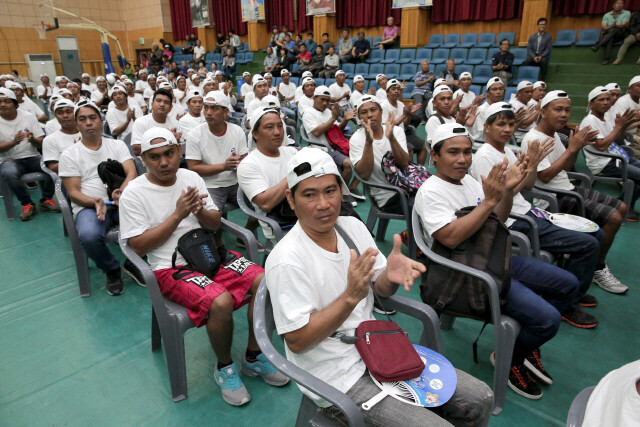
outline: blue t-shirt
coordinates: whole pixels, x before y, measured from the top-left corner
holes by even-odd
[[[492,66],[495,66],[499,64],[503,64],[507,65],[507,67],[497,71],[504,71],[508,73],[512,73],[512,65],[514,61],[514,56],[511,52],[507,52],[506,55],[502,55],[501,52],[496,52],[492,57]]]
[[[287,51],[287,55],[291,57],[295,57],[295,54],[294,49],[296,45],[295,41],[293,40],[289,41],[291,42],[285,43],[285,45],[289,50]]]
[[[359,39],[354,42],[355,52],[356,54],[360,54],[365,52],[370,49],[370,44],[368,40],[367,39],[361,40]]]

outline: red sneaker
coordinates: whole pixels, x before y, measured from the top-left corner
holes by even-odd
[[[40,201],[39,206],[39,208],[41,211],[58,213],[61,212],[61,209],[57,203],[51,198],[48,199]]]

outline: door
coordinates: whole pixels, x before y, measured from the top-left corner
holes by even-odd
[[[76,37],[70,36],[57,36],[56,39],[64,75],[70,79],[81,78],[82,70],[81,64],[80,62],[77,41]]]

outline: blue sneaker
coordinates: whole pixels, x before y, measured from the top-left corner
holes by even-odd
[[[257,360],[253,362],[248,362],[244,356],[242,360],[242,368],[241,370],[243,374],[251,377],[260,376],[267,384],[275,386],[284,386],[289,382],[289,378],[275,369],[275,368],[262,353],[257,356]]]
[[[240,406],[249,402],[251,398],[248,392],[243,384],[237,371],[235,363],[232,364],[214,372],[214,379],[221,390],[223,399],[229,404],[233,406]]]

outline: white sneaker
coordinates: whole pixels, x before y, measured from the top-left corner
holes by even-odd
[[[616,294],[622,294],[628,291],[628,287],[620,282],[610,271],[607,266],[600,270],[596,270],[594,273],[593,280],[597,285],[606,291]]]

